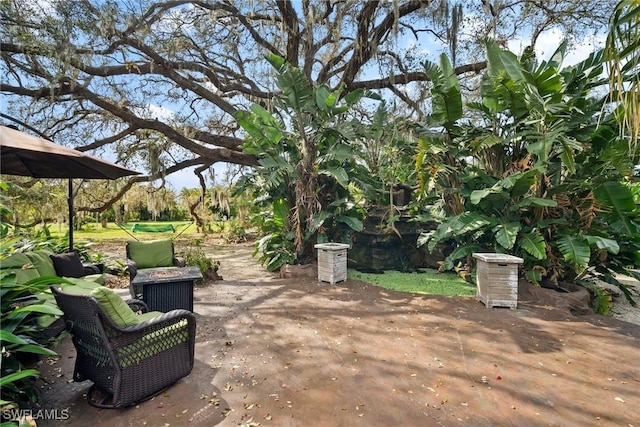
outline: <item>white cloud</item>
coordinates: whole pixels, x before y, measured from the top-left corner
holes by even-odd
[[[590,36],[581,41],[569,46],[563,62],[563,66],[570,66],[580,62],[587,58],[593,52],[603,47],[606,39],[606,35],[602,35]],[[557,29],[552,29],[541,34],[536,43],[535,50],[538,60],[548,60],[558,47],[565,37],[564,33]],[[519,56],[530,41],[519,38],[509,41],[508,48]]]
[[[163,106],[153,104],[149,104],[143,108],[133,108],[135,114],[145,119],[151,120],[156,119],[160,121],[167,122],[172,122],[175,116],[175,112],[170,109]]]
[[[148,105],[148,111],[152,118],[162,121],[169,121],[174,118],[175,114],[173,111],[165,107],[152,104]]]

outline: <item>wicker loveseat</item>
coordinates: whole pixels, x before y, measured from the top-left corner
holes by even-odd
[[[46,277],[61,277],[73,283],[73,285],[66,284],[61,286],[71,286],[84,289],[88,292],[104,283],[104,278],[100,268],[96,265],[82,263],[77,253],[72,252],[63,254],[55,254],[47,249],[40,249],[31,251],[13,253],[5,259],[0,260],[0,273],[4,276],[18,284],[23,284],[35,279]],[[64,324],[55,316],[39,316],[37,327],[45,336],[54,337],[64,330]],[[55,305],[54,297],[48,293],[40,293],[36,295],[27,290],[20,298],[20,302],[25,304],[38,301]]]
[[[48,276],[56,276],[68,278],[78,278],[102,284],[104,280],[102,273],[99,268],[95,265],[82,264],[77,254],[72,252],[64,254],[54,254],[52,251],[45,249],[18,253],[14,253],[0,262],[0,269],[5,272],[11,272],[15,273],[16,283],[23,283],[36,278]]]
[[[105,408],[121,408],[129,406],[153,396],[191,372],[194,363],[195,317],[191,312],[184,310],[174,310],[167,313],[151,312],[138,315],[112,290],[102,287],[96,288],[88,294],[74,294],[56,287],[50,287],[58,305],[64,313],[64,319],[77,353],[73,378],[77,381],[91,380],[93,384],[87,394],[87,401],[94,406]]]

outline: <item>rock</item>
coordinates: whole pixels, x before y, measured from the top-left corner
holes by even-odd
[[[590,306],[591,295],[586,288],[570,283],[563,283],[553,289],[545,288],[531,283],[524,279],[520,279],[518,286],[518,301],[526,301],[536,305],[551,306],[556,308],[563,309],[575,315],[581,315],[594,314]],[[557,289],[563,289],[559,292]]]

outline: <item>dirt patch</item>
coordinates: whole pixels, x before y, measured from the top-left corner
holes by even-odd
[[[195,363],[193,372],[150,401],[122,410],[97,410],[83,400],[90,383],[71,381],[75,352],[68,337],[56,349],[61,357],[47,359],[42,366],[44,409],[66,409],[67,420],[39,420],[38,426],[77,426],[186,425],[199,427],[248,425],[275,426],[339,425],[358,426],[385,426],[576,425],[633,425],[640,416],[640,367],[632,363],[606,363],[640,358],[640,330],[636,325],[585,311],[584,294],[577,293],[567,300],[550,290],[535,287],[522,289],[522,300],[517,309],[488,309],[474,298],[420,295],[390,291],[353,280],[334,284],[320,283],[304,269],[299,276],[285,279],[267,271],[252,256],[252,244],[226,246],[213,241],[204,247],[206,254],[220,261],[221,282],[197,284],[194,294],[194,310],[197,320]],[[124,243],[93,247],[124,260]]]
[[[253,255],[255,247],[253,242],[229,245],[216,238],[203,238],[201,243],[206,256],[220,262],[218,273],[225,280],[231,281],[238,280],[249,280],[258,278],[271,279],[278,277],[283,278],[300,278],[313,279],[316,275],[316,263],[305,266],[287,266],[279,273],[268,272],[257,260]],[[521,284],[519,285],[520,299],[526,298],[531,301],[538,299],[540,304],[544,304],[571,312],[576,315],[592,313],[589,307],[589,295],[583,287],[576,287],[570,295],[559,293],[546,289]],[[640,326],[640,282],[629,278],[622,278],[623,282],[628,285],[637,305],[630,304],[622,293],[617,287],[603,283],[602,284],[612,295],[614,304],[609,316],[635,324]],[[107,264],[126,265],[125,245],[126,241],[109,241],[96,243],[91,246],[92,251],[102,253]],[[125,289],[129,287],[129,278],[110,274],[105,276],[105,285],[114,288]],[[193,241],[185,239],[178,239],[175,243],[176,253],[184,252]],[[207,281],[205,285],[213,285],[216,281]]]
[[[198,321],[194,371],[154,399],[123,410],[99,410],[86,404],[83,396],[90,384],[70,381],[74,359],[73,347],[67,338],[57,350],[63,356],[42,366],[47,383],[43,388],[45,409],[66,408],[67,420],[43,421],[42,426],[146,426],[179,425],[200,427],[249,425],[272,426],[305,426],[309,425],[346,426],[418,426],[431,425],[466,426],[503,425],[595,426],[634,425],[640,417],[640,365],[614,362],[640,358],[640,329],[631,324],[597,314],[577,316],[539,301],[524,301],[515,309],[489,309],[473,298],[431,296],[394,292],[352,280],[331,285],[312,278],[279,279],[266,272],[253,260],[253,264],[241,265],[242,271],[224,274],[244,276],[249,268],[259,276],[243,280],[225,280],[196,287],[194,309]],[[229,253],[229,259],[235,262],[250,250]]]

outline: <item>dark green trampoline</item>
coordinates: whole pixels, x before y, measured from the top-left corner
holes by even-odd
[[[176,232],[176,228],[171,224],[137,224],[137,223],[132,226],[131,231],[134,232]]]

